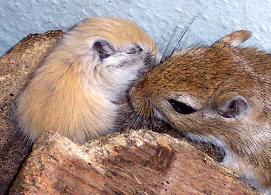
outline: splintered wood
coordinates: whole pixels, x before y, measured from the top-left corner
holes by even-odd
[[[256,194],[253,190],[239,180],[230,172],[226,169],[220,166],[204,153],[198,150],[183,140],[177,140],[167,135],[145,130],[134,131],[133,129],[122,134],[115,134],[91,142],[81,146],[75,144],[69,140],[56,134],[48,133],[44,133],[37,141],[30,156],[21,171],[11,190],[10,194],[123,194]]]
[[[0,194],[5,194],[12,182],[22,163],[30,151],[26,143],[26,137],[20,133],[20,131],[16,128],[16,124],[14,121],[14,115],[13,111],[15,108],[14,100],[27,83],[31,74],[42,60],[46,57],[54,47],[59,39],[60,41],[65,34],[61,31],[51,31],[46,33],[29,35],[4,56],[0,58]]]

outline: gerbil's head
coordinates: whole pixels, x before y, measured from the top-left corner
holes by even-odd
[[[159,57],[155,43],[141,28],[131,21],[120,19],[98,18],[94,18],[85,21],[70,31],[62,42],[56,49],[57,52],[54,53],[50,56],[53,60],[58,59],[60,63],[65,63],[65,65],[73,67],[79,73],[84,73],[91,81],[100,79],[100,84],[104,86],[112,86],[111,89],[121,89],[123,85],[128,84],[128,81],[136,78],[138,71],[144,68],[152,68],[158,61]]]
[[[217,140],[217,144],[221,146],[226,144],[233,150],[238,151],[238,153],[252,153],[265,144],[261,142],[270,132],[270,112],[271,106],[269,105],[270,93],[268,85],[269,81],[265,80],[269,78],[271,66],[271,57],[253,48],[241,48],[235,47],[240,43],[248,39],[251,34],[247,31],[236,31],[220,40],[210,47],[193,48],[186,51],[175,54],[166,61],[155,68],[139,81],[131,91],[131,103],[134,108],[137,115],[146,119],[159,118],[167,122],[185,134],[191,137],[195,135],[204,137],[210,140]]]

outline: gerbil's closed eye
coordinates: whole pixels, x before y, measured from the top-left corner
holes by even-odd
[[[129,48],[127,52],[125,53],[130,54],[134,54],[142,52],[143,50],[139,45],[135,44],[133,47]]]
[[[108,42],[104,40],[98,40],[96,41],[95,41],[93,45],[93,49],[98,53],[100,60],[102,60],[109,57],[110,56],[116,52],[113,46]]]
[[[227,101],[223,105],[218,108],[218,113],[222,116],[226,118],[234,118],[242,114],[245,114],[248,109],[249,106],[247,102],[244,98],[240,96],[241,97],[234,97],[234,98]]]

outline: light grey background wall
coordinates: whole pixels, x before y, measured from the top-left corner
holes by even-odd
[[[246,45],[257,46],[268,51],[271,47],[271,0],[212,0],[208,1],[204,0],[108,0],[10,0],[0,0],[0,56],[2,55],[24,37],[31,33],[41,33],[53,29],[60,29],[67,30],[85,18],[93,16],[107,16],[127,18],[136,22],[155,38],[160,45],[161,49],[164,48],[175,26],[176,26],[180,20],[179,29],[183,29],[194,16],[201,14],[191,27],[188,36],[189,40],[186,46],[196,43],[201,43],[210,44],[222,36],[234,30],[243,29],[248,29],[254,32],[254,36]]]

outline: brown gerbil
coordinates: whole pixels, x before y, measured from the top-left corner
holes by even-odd
[[[120,105],[116,102],[125,95],[129,85],[133,80],[137,78],[139,71],[153,65],[158,57],[155,42],[142,29],[133,22],[121,19],[99,18],[93,18],[85,21],[70,31],[49,56],[45,60],[21,95],[17,99],[16,103],[17,107],[16,111],[16,115],[19,126],[31,140],[35,140],[43,131],[55,131],[69,138],[75,142],[81,144],[90,139],[104,135],[114,130],[115,122]]]
[[[175,54],[141,79],[131,91],[131,103],[138,116],[146,119],[159,118],[169,123],[185,135],[193,140],[211,143],[222,148],[225,152],[225,156],[222,163],[226,166],[232,169],[252,185],[269,195],[271,187],[271,85],[271,56],[255,48],[242,48],[236,47],[242,42],[248,39],[252,34],[247,31],[237,31],[226,36],[214,44],[210,47],[203,47],[193,48]]]

